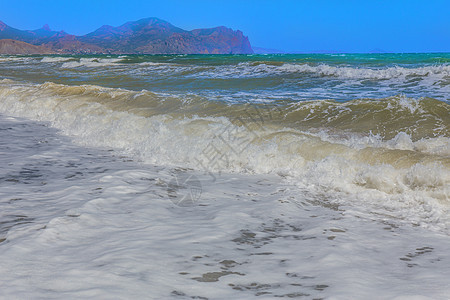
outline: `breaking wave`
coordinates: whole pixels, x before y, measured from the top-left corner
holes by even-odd
[[[343,103],[324,101],[270,105],[236,104],[231,105],[209,101],[200,97],[185,98],[142,91],[138,92],[94,86],[71,86],[49,83],[38,85],[18,83],[10,80],[2,80],[0,84],[0,112],[48,122],[82,145],[112,148],[148,163],[199,169],[209,172],[273,173],[289,178],[302,188],[328,195],[334,202],[343,197],[360,205],[368,202],[373,209],[395,210],[397,216],[419,223],[424,221],[449,226],[447,212],[450,207],[450,136],[449,104],[432,99],[412,99],[400,96],[377,100],[356,100]]]
[[[55,63],[64,62],[72,60],[75,60],[71,57],[61,57],[45,56],[47,57],[43,57],[41,61],[43,63]]]
[[[208,70],[199,74],[202,76],[214,76],[222,78],[233,76],[236,77],[253,77],[264,76],[268,74],[301,74],[305,73],[314,74],[318,76],[328,76],[343,79],[360,79],[381,80],[401,78],[411,80],[418,77],[423,78],[431,78],[437,81],[446,80],[445,84],[449,84],[450,76],[450,65],[446,64],[431,66],[417,67],[415,68],[398,66],[385,68],[372,68],[341,66],[336,66],[325,64],[314,65],[305,63],[260,63],[262,62],[254,63],[244,62],[234,66],[230,66],[220,67],[220,72],[215,69]]]
[[[104,66],[119,65],[125,63],[136,63],[141,66],[150,67],[158,67],[162,65],[174,65],[184,71],[186,67],[194,71],[199,71],[198,76],[204,76],[227,77],[231,76],[242,77],[251,77],[272,74],[295,73],[307,73],[340,78],[345,79],[364,79],[383,80],[397,78],[402,78],[413,79],[416,77],[426,78],[427,77],[439,80],[448,80],[444,83],[449,85],[450,75],[450,65],[446,63],[431,66],[415,67],[410,67],[396,66],[380,68],[370,67],[360,67],[340,65],[297,63],[269,62],[241,62],[237,64],[212,66],[208,66],[205,71],[205,66],[180,63],[147,61],[147,58],[131,57],[122,56],[115,58],[85,58],[49,56],[41,59],[41,63],[55,63],[62,62],[62,68],[95,67]],[[30,57],[8,57],[1,60],[30,60]]]
[[[422,55],[413,60],[401,60],[397,54],[395,61],[383,60],[383,56],[373,56],[355,55],[346,57],[296,55],[292,56],[221,56],[217,57],[203,56],[152,56],[140,55],[118,56],[76,56],[53,55],[49,56],[0,56],[0,68],[7,78],[17,80],[43,83],[46,79],[60,83],[89,84],[138,90],[144,88],[171,93],[178,91],[189,91],[207,96],[210,100],[215,97],[222,100],[226,98],[236,102],[255,99],[255,95],[263,100],[271,99],[306,100],[328,99],[345,100],[368,98],[386,98],[394,95],[403,94],[411,98],[428,97],[448,102],[450,90],[450,65],[447,60],[438,56],[429,57]],[[49,76],[42,77],[43,72]]]
[[[286,64],[280,67],[281,70],[287,72],[303,72],[316,73],[325,76],[334,76],[342,78],[369,79],[387,79],[411,76],[429,77],[436,76],[442,78],[450,76],[450,65],[429,66],[417,68],[407,68],[398,66],[381,69],[365,68],[343,67],[330,66],[323,64],[316,66],[312,66],[305,64],[298,65],[290,64]]]
[[[122,61],[122,59],[118,58],[80,58],[79,60],[71,61],[64,62],[60,68],[67,69],[83,67],[95,68],[100,67],[112,66]],[[54,58],[55,62],[57,58]]]

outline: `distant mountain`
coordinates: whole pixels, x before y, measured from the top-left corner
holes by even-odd
[[[28,31],[35,35],[34,36],[35,39],[37,43],[45,43],[53,40],[56,39],[68,36],[70,35],[68,34],[63,31],[52,31],[48,25],[49,24],[45,24],[42,28],[36,30],[30,31]]]
[[[235,31],[225,27],[219,27],[207,29],[198,29],[190,31],[186,31],[158,18],[147,18],[132,22],[128,22],[118,27],[105,25],[91,33],[83,36],[76,36],[61,32],[52,31],[48,25],[36,30],[19,30],[11,27],[0,21],[0,39],[11,39],[25,42],[35,45],[40,45],[59,53],[70,53],[74,54],[83,53],[139,54],[252,54],[253,50],[247,37],[239,30]]]
[[[54,52],[44,46],[39,46],[16,40],[8,39],[4,39],[0,40],[0,53],[3,54],[53,54]]]
[[[11,27],[0,21],[0,39],[10,39],[23,41],[27,42],[31,42],[34,38],[35,36],[32,32],[19,30]]]

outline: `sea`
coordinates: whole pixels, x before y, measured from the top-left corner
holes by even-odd
[[[0,56],[0,299],[272,299],[276,298],[335,299],[450,299],[450,53],[410,54],[291,54],[263,55],[90,55]]]

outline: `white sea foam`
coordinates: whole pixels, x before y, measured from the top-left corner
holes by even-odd
[[[397,66],[396,67],[380,68],[349,67],[345,66],[334,66],[326,64],[313,65],[305,63],[285,63],[279,65],[260,63],[256,64],[247,62],[243,62],[236,65],[231,65],[217,67],[220,72],[213,71],[209,71],[199,74],[205,76],[211,76],[228,77],[232,76],[243,77],[254,77],[263,76],[269,74],[296,73],[310,73],[325,76],[330,76],[345,79],[374,79],[378,80],[398,78],[409,79],[407,78],[417,76],[420,77],[428,77],[440,80],[450,76],[450,65],[441,65],[421,67],[409,68]]]
[[[174,56],[157,58],[161,63],[139,64],[141,57],[122,58],[126,64],[101,55],[96,59],[44,62],[40,55],[12,61],[1,61],[0,72],[12,79],[0,79],[0,299],[154,298],[265,299],[298,297],[310,299],[370,299],[376,296],[383,299],[445,299],[449,296],[450,250],[450,147],[446,103],[424,97],[447,99],[448,76],[443,74],[401,75],[402,70],[391,70],[393,78],[379,79],[364,70],[384,71],[389,68],[363,68],[361,75],[334,65],[334,70],[291,71],[282,69],[298,63],[242,63],[233,66],[211,63],[189,63],[189,58],[178,64]],[[253,100],[281,104],[280,114],[268,116],[262,106],[242,104]],[[89,85],[99,70],[108,78],[119,79],[98,83],[122,88],[111,88]],[[345,99],[376,98],[344,102],[324,101],[297,102],[306,99],[332,99],[345,94]],[[70,84],[42,83],[42,74],[56,81]],[[186,183],[186,178],[197,178],[195,188]],[[230,106],[216,103],[211,99],[229,100]],[[49,68],[74,63],[70,69]],[[28,118],[5,117],[1,114]],[[182,202],[195,196],[195,201]]]
[[[138,64],[141,66],[159,66],[157,67],[164,66],[174,66],[174,64],[166,63],[150,62],[142,62]]]
[[[0,96],[4,100],[0,105],[0,111],[40,121],[47,121],[67,135],[75,137],[81,145],[119,149],[125,154],[152,164],[187,167],[215,172],[223,171],[240,173],[277,174],[290,177],[296,184],[317,194],[325,193],[330,201],[350,203],[362,211],[368,210],[379,213],[392,212],[392,216],[427,227],[447,231],[450,226],[448,214],[449,203],[450,172],[444,158],[439,156],[447,153],[448,138],[429,139],[431,147],[423,140],[413,143],[407,134],[400,133],[392,140],[384,141],[362,138],[338,139],[317,134],[313,135],[295,130],[270,127],[248,131],[248,124],[235,124],[225,117],[187,118],[178,119],[164,114],[146,118],[123,111],[113,111],[78,92],[73,95],[62,96],[53,92],[65,86],[48,83],[38,86],[18,84],[1,88]],[[118,93],[113,89],[85,86],[86,90],[95,90],[99,93]]]
[[[327,141],[332,143],[345,145],[353,149],[362,150],[368,148],[373,148],[397,150],[404,150],[413,151],[425,154],[439,155],[443,157],[450,156],[450,137],[423,138],[413,142],[410,135],[404,132],[398,132],[396,136],[391,139],[386,140],[379,135],[362,136],[353,134],[343,136],[343,135],[336,136],[330,135],[329,132],[322,131],[316,134],[324,141]]]
[[[64,62],[61,67],[63,69],[67,69],[83,67],[92,68],[100,67],[104,67],[118,65],[123,60],[119,58],[80,58],[79,61],[74,61]]]
[[[51,63],[64,62],[72,60],[74,60],[74,58],[70,57],[57,57],[49,56],[51,57],[46,56],[48,57],[43,57],[41,61],[43,63]]]
[[[315,66],[304,64],[293,64],[287,63],[275,69],[283,72],[304,73],[302,72],[314,73],[326,76],[335,76],[340,78],[365,79],[378,79],[405,78],[408,76],[433,77],[440,79],[450,75],[450,65],[429,66],[416,68],[393,67],[377,69],[373,68],[361,68],[337,66],[333,66],[322,64]]]
[[[202,182],[202,195],[196,206],[178,207],[171,199],[168,184],[183,171],[160,166],[140,165],[135,162],[122,160],[112,152],[75,146],[42,123],[0,116],[1,141],[0,161],[5,166],[0,171],[0,259],[1,298],[92,298],[144,298],[167,299],[175,297],[241,299],[246,298],[301,297],[339,299],[359,298],[408,299],[444,299],[450,292],[447,282],[450,275],[449,242],[448,236],[418,227],[402,226],[401,222],[377,210],[378,215],[357,211],[349,204],[336,206],[325,191],[312,183],[300,189],[272,175],[216,174],[216,180],[199,172],[187,171]],[[376,184],[380,181],[395,189],[385,176],[385,170],[380,169],[378,178],[373,171],[360,174],[361,183]],[[329,166],[340,162],[331,159],[316,162],[317,167],[309,176],[329,173]],[[421,185],[421,177],[416,177],[414,169],[408,176],[410,182]],[[386,198],[367,198],[362,193],[361,201],[374,201],[381,205]],[[404,198],[398,205],[416,205],[415,198]],[[430,172],[431,180],[441,180],[437,173]],[[82,107],[73,110],[78,116]]]
[[[69,76],[77,82],[90,83],[98,79],[96,72],[97,68],[120,71],[120,82],[123,87],[132,88],[137,84],[153,84],[157,81],[172,92],[185,85],[190,89],[190,82],[202,81],[211,88],[201,89],[201,93],[209,94],[212,98],[214,93],[219,92],[220,96],[241,100],[237,95],[232,95],[234,90],[226,88],[230,82],[243,83],[235,80],[242,78],[250,79],[247,84],[240,86],[237,91],[249,94],[255,93],[259,96],[266,92],[270,93],[272,97],[282,99],[286,96],[295,100],[314,99],[329,99],[348,100],[358,98],[383,98],[403,93],[411,97],[430,97],[441,100],[448,100],[447,96],[450,92],[449,64],[431,65],[421,67],[417,65],[407,67],[388,64],[383,67],[352,65],[353,66],[342,65],[302,63],[298,62],[273,62],[263,61],[215,64],[203,63],[197,64],[174,57],[163,57],[156,59],[152,57],[93,57],[73,58],[58,56],[32,57],[20,57],[2,56],[0,68],[6,75],[11,68],[21,71],[12,73],[17,80],[29,80],[29,75],[45,72],[56,78]],[[79,78],[77,72],[68,74],[67,70],[82,68],[86,71],[86,76]],[[48,63],[59,65],[59,68],[48,69]],[[114,81],[106,83],[112,86],[117,86]],[[225,79],[222,83],[214,79]],[[268,79],[260,81],[260,77]]]

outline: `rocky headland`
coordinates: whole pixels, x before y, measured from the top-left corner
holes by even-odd
[[[0,21],[0,54],[45,54],[49,53],[72,54],[201,54],[252,54],[253,50],[247,37],[240,31],[221,26],[208,29],[197,29],[190,31],[186,31],[158,18],[147,18],[132,22],[128,22],[118,27],[105,25],[90,33],[82,36],[71,35],[63,31],[52,31],[47,24],[40,29],[34,30],[21,30],[11,27]]]

